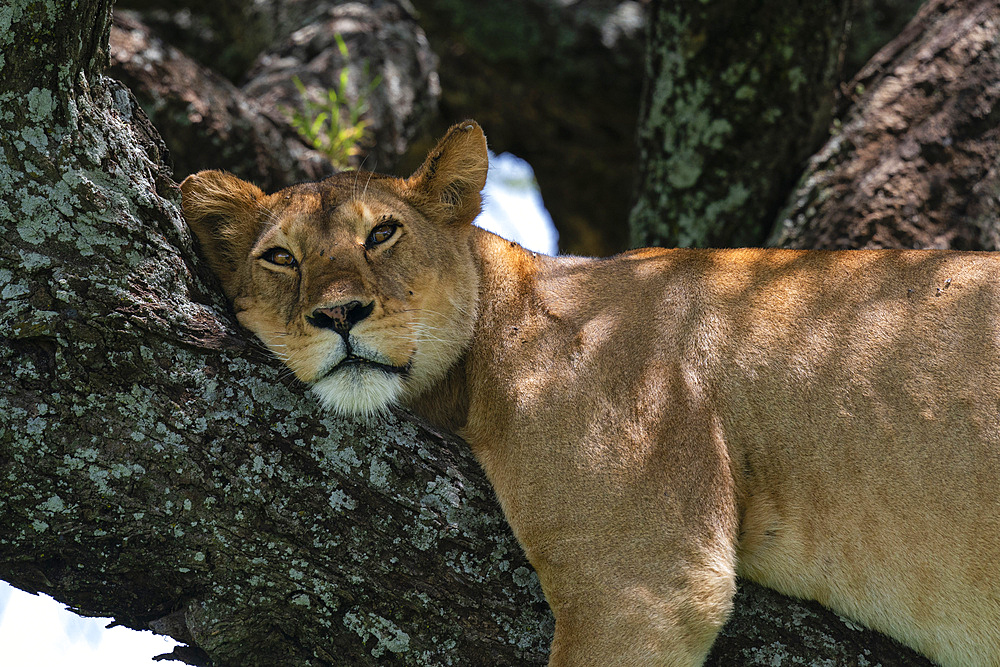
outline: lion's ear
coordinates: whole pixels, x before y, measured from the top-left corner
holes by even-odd
[[[185,178],[181,185],[183,213],[188,224],[198,238],[204,255],[212,269],[220,279],[227,294],[232,298],[235,287],[235,275],[241,263],[245,262],[248,254],[260,231],[260,201],[266,196],[259,188],[232,175],[220,171],[213,170],[199,172]]]
[[[485,184],[488,167],[488,159],[486,139],[480,126],[474,121],[469,120],[452,126],[429,154],[425,161],[406,182],[407,188],[419,199],[415,203],[433,218],[461,224],[469,224],[481,211],[481,192]]]

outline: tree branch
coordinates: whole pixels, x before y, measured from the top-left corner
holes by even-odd
[[[3,51],[0,88],[4,141],[0,158],[0,370],[8,380],[0,397],[0,577],[23,589],[46,592],[83,613],[109,616],[132,628],[153,627],[195,647],[187,657],[203,664],[441,664],[460,658],[470,665],[543,663],[552,624],[539,589],[472,456],[462,443],[436,435],[401,414],[373,423],[344,422],[324,415],[301,387],[279,382],[280,370],[234,326],[211,283],[203,277],[177,206],[177,193],[161,163],[162,144],[127,90],[73,59],[57,62],[59,71],[80,71],[82,76],[57,78],[58,88],[25,90],[9,72],[29,71],[39,56],[26,41],[44,37],[62,54],[93,25],[76,21],[80,9],[60,6],[52,25],[78,28],[39,36],[27,0],[17,0]],[[81,10],[107,18],[108,6],[91,1]]]
[[[769,244],[795,248],[928,247],[963,249],[1000,249],[1000,199],[1000,175],[995,158],[1000,147],[1000,49],[996,37],[1000,27],[1000,9],[995,2],[960,2],[956,0],[935,0],[926,4],[900,35],[881,50],[852,80],[841,126],[812,159],[781,216]]]

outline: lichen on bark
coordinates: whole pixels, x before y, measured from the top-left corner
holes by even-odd
[[[706,3],[696,0],[677,2],[656,2],[652,4],[641,119],[639,123],[640,177],[636,200],[630,219],[633,245],[704,246],[759,244],[766,235],[790,182],[794,181],[802,162],[823,139],[832,110],[839,52],[844,36],[849,2],[832,0],[816,3]]]
[[[201,268],[178,210],[178,192],[162,162],[162,143],[126,88],[94,71],[102,59],[81,55],[91,65],[79,66],[70,56],[53,64],[52,88],[25,85],[15,76],[0,81],[3,141],[0,151],[0,371],[7,380],[0,396],[0,577],[26,590],[47,592],[82,613],[104,615],[132,628],[154,628],[190,645],[180,653],[197,664],[459,664],[488,660],[507,665],[543,662],[552,621],[534,577],[524,578],[526,564],[471,453],[460,443],[435,434],[401,413],[372,424],[339,420],[323,414],[302,387],[280,381],[280,369],[236,327],[212,281]],[[70,30],[45,35],[56,46],[48,51],[33,47],[36,3],[16,2],[1,18],[14,36],[0,48],[5,64],[65,53],[57,44],[80,41]],[[74,26],[69,17],[107,6],[52,5],[53,26]]]

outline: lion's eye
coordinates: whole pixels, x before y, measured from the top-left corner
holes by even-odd
[[[375,246],[386,242],[392,237],[399,226],[396,222],[387,222],[378,225],[372,229],[365,242],[366,248],[371,248]]]
[[[292,253],[284,248],[277,247],[268,250],[260,257],[270,263],[280,266],[296,267],[297,261]]]

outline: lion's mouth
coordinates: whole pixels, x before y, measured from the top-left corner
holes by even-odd
[[[390,374],[407,375],[410,370],[410,362],[402,366],[397,366],[383,363],[350,354],[326,372],[323,377],[327,377],[339,370],[354,366],[361,367],[368,367],[378,369]]]

